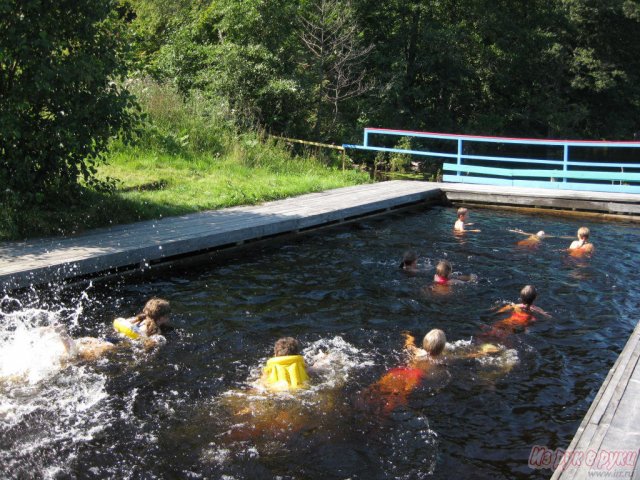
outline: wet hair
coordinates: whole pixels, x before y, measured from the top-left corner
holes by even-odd
[[[437,356],[441,354],[444,349],[446,345],[446,336],[443,330],[437,329],[431,329],[425,336],[423,340],[423,349],[428,352],[432,356]]]
[[[170,304],[168,301],[160,298],[151,298],[145,305],[142,312],[135,317],[133,321],[135,323],[140,323],[146,320],[150,320],[154,322],[164,317],[169,315],[171,311]]]
[[[536,288],[532,285],[526,285],[521,289],[520,294],[520,298],[524,304],[529,306],[533,304],[537,296]]]
[[[577,232],[577,235],[579,239],[585,238],[583,239],[587,240],[589,238],[590,232],[589,228],[585,227],[580,227]]]
[[[468,213],[468,209],[463,207],[459,207],[457,211],[457,216],[460,217],[465,215]]]
[[[440,260],[442,261],[439,261],[436,267],[436,274],[440,277],[446,279],[448,279],[451,273],[452,269],[451,265],[448,261],[444,260]]]
[[[298,355],[300,354],[301,347],[300,342],[296,339],[292,337],[284,337],[277,340],[274,346],[274,356],[277,357],[281,356]]]
[[[399,268],[403,269],[409,266],[417,261],[418,257],[417,253],[415,251],[411,250],[410,251],[406,251],[403,255],[403,257],[402,261]]]

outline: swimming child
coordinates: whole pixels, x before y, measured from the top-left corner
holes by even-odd
[[[437,360],[443,352],[446,345],[446,336],[443,330],[437,329],[432,329],[424,336],[422,344],[422,348],[420,348],[415,345],[415,338],[408,333],[404,333],[405,339],[405,348],[409,354],[412,362],[421,361],[426,360],[432,362]]]
[[[301,348],[299,341],[291,337],[284,337],[277,340],[274,347],[274,356],[267,361],[263,374],[263,383],[272,390],[283,391],[306,387],[309,379],[306,370],[303,356],[300,354]]]
[[[468,230],[464,227],[473,225],[473,223],[465,223],[468,218],[468,209],[463,207],[459,207],[457,211],[457,219],[454,225],[454,232],[458,233],[467,232],[481,232],[477,229]]]
[[[415,251],[409,250],[404,253],[402,261],[400,265],[401,269],[408,272],[415,272],[418,270],[417,265],[418,256]]]
[[[466,282],[473,282],[477,281],[477,275],[473,274],[465,275],[456,275],[455,278],[451,278],[452,270],[451,264],[445,260],[440,260],[436,266],[436,272],[434,276],[434,282],[431,288],[434,291],[440,293],[448,293],[450,290],[450,286],[456,284],[462,284]]]
[[[362,392],[362,397],[368,408],[372,408],[382,414],[388,414],[400,406],[407,405],[408,395],[420,385],[432,365],[440,363],[440,357],[446,345],[446,335],[441,329],[433,329],[426,334],[423,340],[422,348],[417,347],[413,336],[405,333],[405,349],[409,355],[408,365],[393,368],[387,372],[374,384],[370,386]]]
[[[526,239],[518,241],[517,244],[519,247],[534,248],[538,247],[542,241],[546,236],[545,232],[541,230],[535,234],[527,233],[521,230],[517,229],[511,229],[508,231],[529,236]]]
[[[569,247],[569,251],[572,256],[580,256],[592,254],[594,250],[594,246],[589,240],[590,231],[589,228],[583,226],[578,229],[577,234],[578,240],[574,240]]]
[[[517,331],[527,327],[536,320],[535,313],[548,317],[552,316],[540,308],[532,304],[537,297],[537,291],[533,285],[525,285],[520,292],[520,297],[521,303],[517,304],[508,304],[499,309],[496,313],[512,312],[509,317],[493,324],[489,331],[481,336],[502,338]]]
[[[134,317],[126,319],[121,317],[115,319],[113,323],[115,330],[129,338],[136,340],[141,339],[151,339],[161,333],[161,327],[168,325],[171,309],[168,301],[160,298],[151,298],[145,305],[142,312]]]

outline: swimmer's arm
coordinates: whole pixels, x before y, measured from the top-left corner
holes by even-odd
[[[155,348],[160,345],[166,344],[166,339],[163,335],[155,335],[140,337],[140,341],[142,345],[145,350],[150,350]]]
[[[553,317],[552,316],[551,314],[536,306],[533,306],[532,304],[531,309],[533,311],[549,318]]]
[[[515,305],[513,304],[507,304],[497,309],[495,313],[502,313],[506,312],[511,311],[515,308]]]
[[[456,275],[455,278],[450,279],[449,281],[454,283],[471,282],[476,282],[478,279],[477,275],[472,273],[473,274],[461,275]]]
[[[415,344],[415,337],[410,334],[409,332],[405,331],[401,333],[404,338],[404,348],[410,351],[417,348]]]
[[[419,348],[415,345],[415,339],[412,335],[407,332],[403,332],[402,334],[405,338],[404,347],[412,357],[417,358],[427,356],[427,352],[423,349]]]
[[[511,232],[516,233],[527,236],[535,236],[535,234],[525,232],[520,229],[508,229],[507,231]]]

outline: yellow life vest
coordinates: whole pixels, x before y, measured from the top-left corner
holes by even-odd
[[[121,317],[115,319],[113,323],[114,329],[118,332],[134,340],[140,338],[141,334],[137,324],[135,324],[128,319],[122,318]]]
[[[279,390],[295,389],[305,387],[309,378],[306,371],[303,357],[300,355],[291,355],[289,356],[282,356],[270,358],[267,362],[264,371],[266,378],[266,382],[269,387]]]

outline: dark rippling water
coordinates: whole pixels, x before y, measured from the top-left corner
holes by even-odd
[[[223,261],[133,284],[122,282],[80,292],[32,292],[19,299],[3,298],[0,334],[3,361],[34,349],[19,365],[34,363],[44,350],[30,336],[35,326],[63,323],[76,335],[110,335],[110,321],[116,316],[134,314],[152,294],[171,300],[175,330],[167,334],[167,345],[149,354],[128,347],[97,363],[66,366],[57,370],[30,364],[30,380],[0,381],[0,477],[28,478],[318,478],[549,478],[550,470],[532,471],[527,463],[532,445],[565,449],[633,328],[638,300],[638,226],[474,209],[470,217],[483,232],[461,238],[453,235],[454,209],[436,208],[413,213],[398,213],[312,234],[291,243],[240,253]],[[384,416],[363,402],[361,392],[389,369],[404,363],[401,332],[406,329],[420,338],[431,328],[442,328],[454,345],[464,344],[497,319],[491,308],[517,298],[522,285],[533,283],[540,293],[536,304],[554,315],[504,340],[515,362],[510,369],[473,360],[450,361],[410,395],[407,404]],[[293,335],[303,342],[308,363],[327,353],[334,363],[319,376],[313,389],[295,396],[273,396],[250,389],[278,336]],[[597,250],[593,259],[573,260],[563,250],[571,240],[548,237],[535,252],[513,247],[522,237],[506,231],[511,228],[573,236],[582,223],[590,227]],[[462,286],[446,297],[424,292],[431,281],[436,261],[446,257],[457,271],[477,273],[480,282]],[[405,249],[417,250],[422,271],[412,276],[399,271],[398,264]]]

